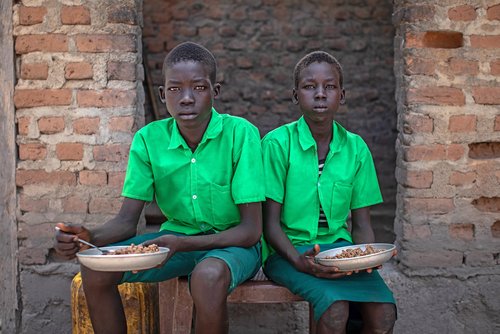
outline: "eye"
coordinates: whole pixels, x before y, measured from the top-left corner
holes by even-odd
[[[336,87],[336,86],[332,84],[328,84],[327,86],[326,84],[326,89],[335,89]]]
[[[168,87],[167,90],[171,92],[176,92],[180,90],[180,88],[178,87],[173,86],[175,87]]]
[[[196,86],[195,85],[195,90],[200,91],[202,91],[206,89],[206,86],[200,85]]]
[[[303,89],[309,89],[307,90],[311,89],[314,89],[314,85],[310,84],[307,84],[303,86]]]

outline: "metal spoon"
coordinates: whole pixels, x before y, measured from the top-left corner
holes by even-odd
[[[101,252],[102,255],[107,255],[105,254],[111,253],[111,251],[99,248],[99,247],[91,243],[86,241],[79,238],[75,235],[75,241],[77,241],[84,244],[96,249]],[[60,228],[56,226],[55,229],[58,231],[60,231]]]

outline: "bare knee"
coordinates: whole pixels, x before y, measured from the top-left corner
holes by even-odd
[[[193,294],[199,291],[209,292],[213,293],[220,292],[226,293],[230,283],[230,271],[226,264],[222,260],[210,258],[201,262],[196,266],[191,275],[191,290]]]
[[[344,333],[346,328],[347,321],[349,316],[349,302],[345,301],[337,301],[330,306],[323,314],[319,320],[318,325],[318,330],[321,332]]]
[[[95,271],[87,268],[81,265],[81,269],[82,283],[85,288],[94,288],[107,287],[117,285],[120,283],[124,273],[118,272],[109,272]]]
[[[396,308],[394,304],[388,303],[370,303],[363,307],[363,313],[364,327],[369,333],[384,334],[392,333],[393,328],[396,320]]]

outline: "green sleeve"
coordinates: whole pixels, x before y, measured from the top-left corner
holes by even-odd
[[[380,203],[383,201],[379,186],[375,168],[372,156],[367,146],[363,141],[364,146],[360,153],[360,157],[357,171],[354,179],[351,205],[351,209],[355,209],[373,205]]]
[[[122,196],[135,199],[147,201],[152,201],[154,194],[154,183],[152,170],[146,144],[142,135],[138,132],[134,137],[131,145],[127,169],[122,192]]]
[[[285,192],[285,186],[287,171],[287,167],[288,163],[286,158],[285,151],[281,145],[274,140],[265,138],[262,142],[263,158],[265,182],[266,193],[266,197],[271,199],[279,203],[283,204]]]

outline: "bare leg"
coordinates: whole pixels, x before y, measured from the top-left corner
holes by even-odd
[[[318,322],[317,329],[317,334],[346,334],[346,327],[349,314],[349,302],[345,301],[337,301],[330,306],[322,315]]]
[[[362,333],[365,334],[371,333],[376,334],[391,334],[396,320],[396,312],[395,305],[391,303],[361,303],[361,311],[363,319],[363,324]]]
[[[127,333],[126,321],[122,303],[118,289],[118,285],[124,273],[116,272],[100,272],[91,270],[81,265],[82,282],[85,295],[93,328],[95,334],[108,334],[110,333],[123,334]]]
[[[225,262],[215,258],[209,258],[204,260],[197,265],[192,273],[190,282],[192,295],[196,313],[195,324],[195,330],[196,334],[212,334],[228,333],[227,293],[230,282],[230,271]]]

